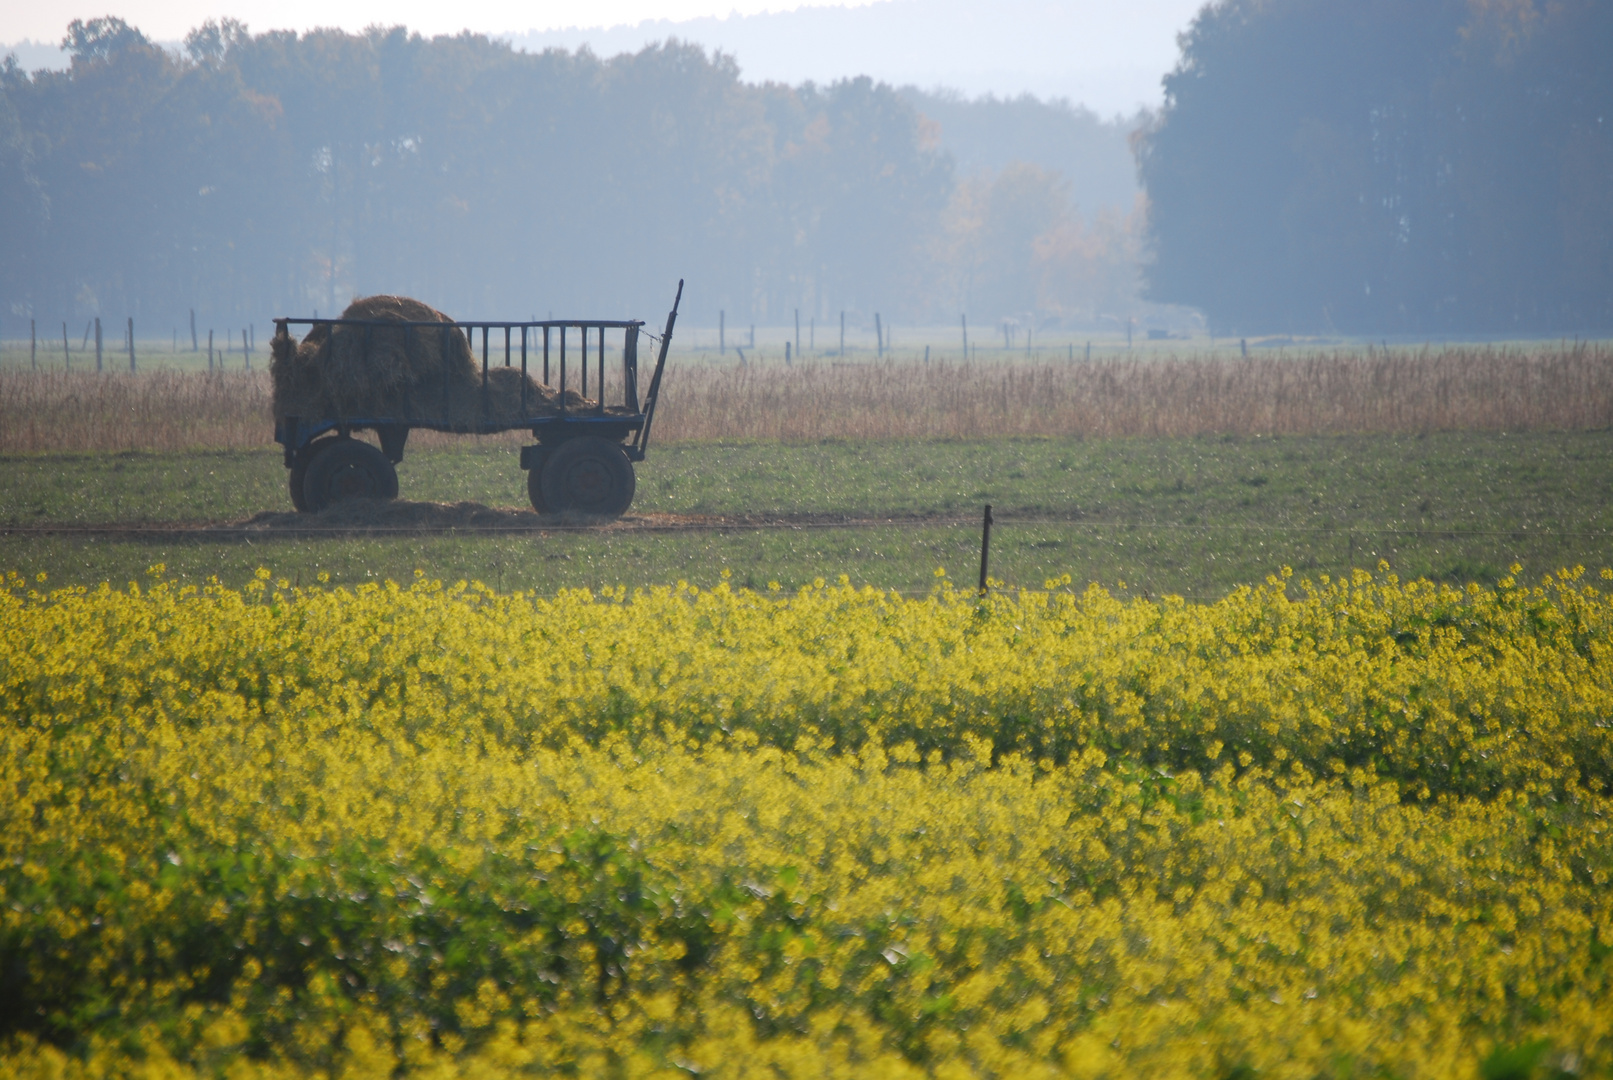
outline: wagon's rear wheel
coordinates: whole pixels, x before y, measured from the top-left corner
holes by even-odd
[[[294,463],[289,471],[288,482],[291,501],[296,511],[304,513],[310,512],[304,493],[305,483],[309,467],[318,454],[341,440],[335,435],[329,435],[312,440],[297,453]]]
[[[582,436],[564,442],[548,455],[541,472],[540,489],[543,502],[549,512],[571,511],[605,517],[618,517],[630,507],[636,488],[636,480],[631,462],[620,445],[592,436]]]
[[[398,496],[398,479],[393,465],[382,452],[369,444],[348,438],[339,438],[331,445],[321,450],[310,462],[304,484],[304,500],[309,512],[317,512],[336,502],[357,498],[392,499]]]

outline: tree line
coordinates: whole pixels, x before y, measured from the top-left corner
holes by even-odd
[[[604,60],[585,50],[528,54],[476,34],[427,39],[403,29],[252,33],[233,20],[203,24],[172,53],[117,18],[73,22],[68,70],[25,72],[9,58],[0,72],[0,285],[10,332],[27,320],[131,315],[143,325],[182,325],[188,307],[232,327],[280,313],[337,312],[352,296],[381,291],[413,294],[466,319],[659,311],[678,277],[688,278],[691,317],[775,324],[847,310],[950,323],[964,310],[985,321],[1023,312],[1088,320],[1135,301],[1135,216],[1081,214],[1066,176],[1026,163],[961,173],[913,96],[863,77],[826,86],[743,83],[733,59],[674,41]]]
[[[134,317],[141,326],[183,325],[187,307],[234,328],[281,312],[338,311],[355,293],[410,292],[466,318],[657,311],[677,278],[688,278],[690,318],[778,325],[845,312],[908,321],[1120,326],[1145,299],[1201,309],[1216,333],[1568,334],[1613,330],[1613,14],[1600,0],[1216,0],[1189,27],[1162,107],[1131,144],[1146,198],[1124,206],[1123,125],[1054,103],[962,99],[859,79],[795,86],[744,83],[733,59],[672,41],[605,60],[585,50],[526,53],[474,34],[427,39],[403,29],[253,33],[231,20],[201,25],[172,53],[114,17],[72,23],[67,71],[26,73],[11,59],[0,66],[0,315],[12,336],[31,318]]]
[[[1362,0],[1221,0],[1203,10],[1183,37],[1180,62],[1166,80],[1166,105],[1140,143],[1140,172],[1149,197],[1149,296],[1201,308],[1222,332],[1570,334],[1613,330],[1613,5],[1601,0]]]

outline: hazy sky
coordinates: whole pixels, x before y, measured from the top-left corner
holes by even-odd
[[[90,0],[86,3],[56,1],[0,0],[0,41],[59,40],[71,19],[112,13],[137,26],[154,39],[175,40],[208,18],[232,16],[259,30],[337,26],[354,31],[375,23],[406,25],[426,35],[454,33],[467,28],[490,33],[581,26],[608,26],[651,19],[687,19],[705,15],[748,14],[791,9],[802,5],[756,0],[563,0],[543,4],[511,0],[331,0]]]
[[[848,5],[802,5],[774,0],[567,0],[539,4],[492,0],[181,0],[0,0],[0,43],[59,43],[71,18],[117,14],[157,41],[176,41],[208,18],[234,16],[256,31],[336,26],[350,30],[400,23],[427,36],[469,30],[505,36],[527,49],[587,44],[606,56],[673,35],[731,53],[750,80],[821,81],[862,74],[897,83],[950,87],[970,95],[1033,93],[1042,97],[1067,97],[1108,116],[1159,103],[1159,78],[1175,63],[1175,39],[1204,0],[890,0]],[[53,48],[22,50],[24,67],[61,66],[63,56]]]

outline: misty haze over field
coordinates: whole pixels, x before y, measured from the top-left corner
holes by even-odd
[[[590,25],[490,33],[527,52],[587,47],[602,58],[636,51],[672,38],[735,57],[746,82],[828,82],[865,75],[894,85],[947,90],[969,97],[1030,95],[1073,102],[1109,119],[1163,103],[1161,79],[1176,61],[1176,32],[1185,29],[1202,0],[1146,0],[1124,5],[1008,0],[987,5],[970,0],[883,0],[857,7],[824,6],[750,15],[653,20],[621,25]],[[26,70],[66,68],[69,58],[56,40],[0,45],[0,54],[12,48]],[[257,31],[277,25],[242,18]]]
[[[465,317],[658,311],[677,277],[689,279],[689,318],[767,324],[879,312],[902,322],[1112,330],[1168,304],[1200,310],[1215,333],[1520,335],[1604,332],[1613,326],[1613,128],[1613,7],[1588,0],[1499,8],[1472,0],[1431,0],[1366,8],[1309,0],[1225,0],[1200,12],[1179,45],[1154,58],[1138,11],[1159,22],[1167,3],[1103,17],[1021,0],[989,8],[956,0],[895,0],[864,7],[520,35],[424,37],[402,28],[298,33],[209,24],[167,50],[116,18],[75,24],[67,71],[41,71],[20,55],[0,77],[0,333],[101,315],[170,327],[192,308],[225,325],[342,306],[352,294],[412,292]]]
[[[866,75],[897,85],[947,89],[969,97],[1030,95],[1073,102],[1109,119],[1163,103],[1161,80],[1176,60],[1175,31],[1185,29],[1202,0],[1142,0],[1127,4],[1050,3],[1045,0],[887,0],[861,7],[811,7],[786,12],[677,21],[657,20],[630,26],[573,28],[506,35],[517,46],[531,51],[588,46],[601,55],[630,52],[671,37],[734,55],[746,80],[787,82],[826,82]]]

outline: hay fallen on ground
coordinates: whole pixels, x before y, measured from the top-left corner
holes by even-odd
[[[299,344],[282,328],[271,340],[274,415],[278,421],[290,416],[304,418],[387,417],[469,428],[482,423],[507,424],[560,412],[560,396],[552,387],[537,382],[514,367],[491,367],[485,380],[464,333],[446,315],[415,299],[381,294],[353,301],[340,317],[399,323],[443,323],[445,327],[316,324]],[[580,410],[596,405],[572,390],[565,391],[565,409]]]
[[[337,502],[314,514],[285,511],[261,511],[243,520],[213,523],[201,527],[201,532],[233,534],[335,532],[433,532],[461,530],[471,532],[530,531],[569,527],[605,528],[615,530],[663,530],[786,529],[829,526],[947,525],[957,521],[953,516],[940,514],[865,516],[819,512],[721,515],[654,512],[609,517],[576,511],[540,514],[526,507],[495,507],[472,501],[442,502],[395,499],[356,498]],[[74,527],[75,532],[94,531],[98,526]],[[167,526],[130,526],[147,531]],[[1078,512],[1065,518],[1072,521],[1084,517]],[[172,528],[183,530],[192,527],[178,524]]]
[[[391,532],[432,532],[462,530],[469,532],[538,531],[547,528],[583,526],[598,527],[644,527],[672,516],[658,515],[611,518],[574,512],[540,515],[527,508],[492,507],[474,501],[442,502],[358,498],[337,502],[314,514],[272,511],[260,512],[243,521],[209,526],[207,531],[238,533],[250,532],[277,533],[337,532],[342,533]]]

